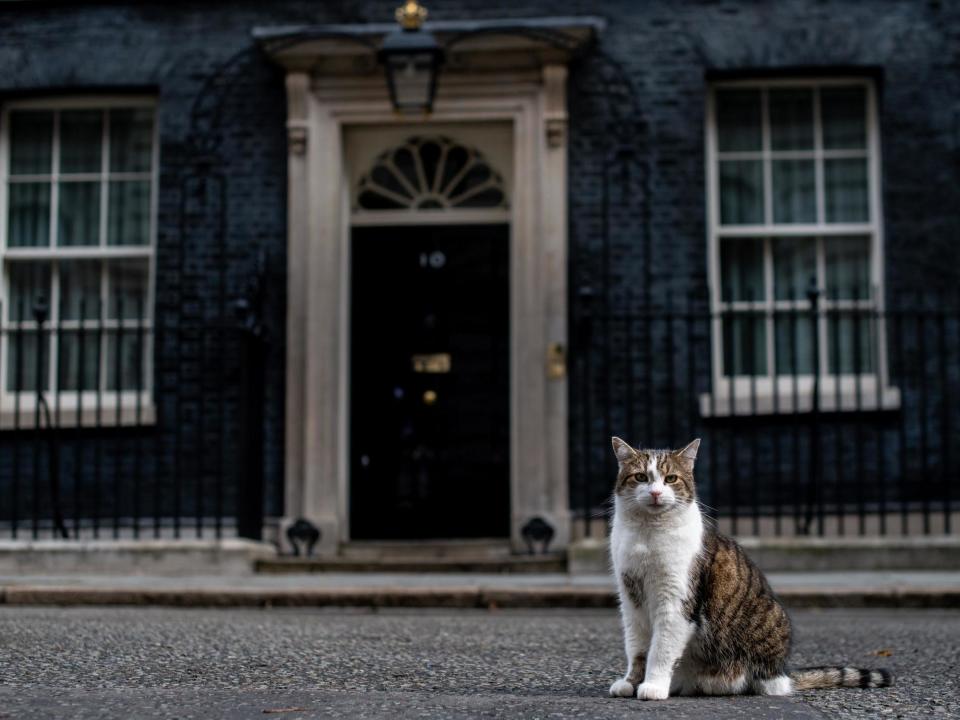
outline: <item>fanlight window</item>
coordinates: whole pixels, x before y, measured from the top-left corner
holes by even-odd
[[[370,171],[359,180],[357,195],[357,210],[440,210],[454,208],[489,208],[504,209],[508,207],[503,179],[488,163],[482,154],[476,150],[457,143],[446,137],[411,137],[404,143],[381,154]]]

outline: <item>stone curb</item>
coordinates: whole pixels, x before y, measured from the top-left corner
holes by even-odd
[[[0,587],[0,604],[11,606],[59,606],[78,605],[111,606],[115,605],[220,608],[237,607],[320,607],[494,609],[502,608],[616,608],[616,596],[609,588],[567,586],[545,587],[489,588],[473,586],[419,587],[368,587],[264,589],[221,588],[199,589],[143,589],[16,585]],[[789,588],[777,593],[789,608],[960,608],[960,589],[933,587],[897,587],[865,590],[842,588]]]

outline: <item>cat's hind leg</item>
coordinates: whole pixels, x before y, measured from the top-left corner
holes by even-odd
[[[676,665],[671,681],[670,692],[670,696],[679,696],[683,695],[687,696],[699,694],[698,678],[702,670],[702,666],[686,656]]]
[[[784,696],[792,694],[793,686],[791,679],[785,673],[768,679],[754,678],[751,683],[752,690],[756,695],[777,696]]]
[[[743,694],[751,688],[743,668],[739,666],[731,666],[724,668],[712,668],[700,674],[697,679],[699,693],[705,695],[736,695]]]

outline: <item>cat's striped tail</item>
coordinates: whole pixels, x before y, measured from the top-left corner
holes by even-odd
[[[893,675],[886,669],[864,669],[849,667],[831,666],[802,668],[792,671],[789,675],[795,690],[848,687],[849,688],[872,688],[887,687],[893,685]]]

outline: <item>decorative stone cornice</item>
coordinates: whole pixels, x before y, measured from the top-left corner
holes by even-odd
[[[587,16],[583,17],[553,17],[507,20],[451,21],[425,22],[422,29],[433,34],[447,53],[447,66],[450,72],[507,71],[539,69],[549,64],[566,64],[575,52],[590,42],[606,25],[602,18]],[[276,62],[287,69],[306,71],[317,76],[354,76],[378,72],[376,53],[385,35],[397,29],[395,25],[382,23],[347,25],[299,25],[254,28],[253,37]]]

